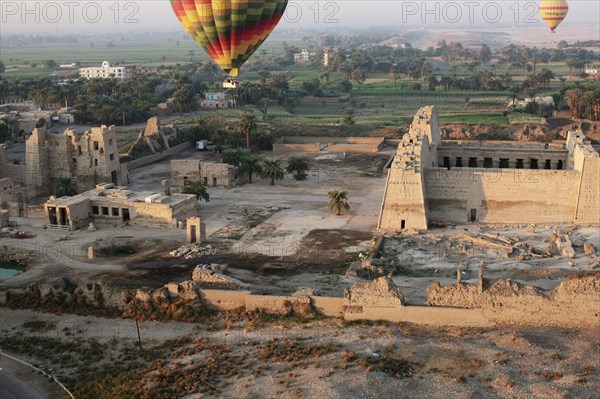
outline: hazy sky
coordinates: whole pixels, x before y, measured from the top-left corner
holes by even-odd
[[[514,0],[449,1],[361,0],[316,1],[310,0],[290,0],[286,14],[280,24],[280,29],[299,27],[335,30],[339,26],[365,28],[375,26],[394,26],[399,29],[416,27],[469,29],[469,27],[487,27],[491,30],[509,29],[513,26],[544,26],[538,15],[538,1]],[[70,0],[60,1],[44,1],[0,0],[0,34],[29,33],[56,33],[60,34],[77,32],[98,33],[109,31],[169,31],[181,29],[168,0],[117,1],[113,0],[81,1]],[[575,27],[579,24],[600,23],[600,0],[569,0],[570,11],[568,16],[561,26]],[[596,39],[600,39],[598,30]]]

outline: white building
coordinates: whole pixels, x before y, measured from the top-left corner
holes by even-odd
[[[61,69],[73,69],[78,67],[78,63],[71,63],[69,64],[60,64],[59,67]]]
[[[585,72],[587,74],[591,75],[595,75],[599,74],[600,70],[600,66],[595,66],[594,65],[586,67]]]
[[[89,79],[96,78],[107,78],[126,79],[126,67],[124,66],[111,67],[110,63],[108,61],[104,61],[101,67],[93,67],[83,68],[79,69],[81,78]]]
[[[305,65],[309,64],[311,60],[314,55],[314,53],[310,53],[308,49],[303,49],[301,52],[294,54],[294,59],[295,63],[301,65]]]

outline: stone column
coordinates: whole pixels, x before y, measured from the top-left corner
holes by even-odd
[[[163,179],[161,183],[163,191],[163,194],[167,196],[171,196],[171,184],[170,179]]]
[[[478,291],[479,293],[483,293],[483,275],[485,264],[483,261],[479,263],[479,270],[478,287]]]
[[[189,217],[186,222],[187,242],[191,244],[196,243],[200,244],[206,239],[205,232],[205,226],[201,221],[201,217]]]

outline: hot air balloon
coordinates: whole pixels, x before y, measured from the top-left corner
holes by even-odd
[[[181,24],[190,35],[223,70],[231,76],[224,83],[224,87],[237,87],[236,77],[241,67],[248,59],[262,44],[274,29],[283,16],[288,0],[170,0],[173,9]]]
[[[567,16],[569,7],[567,1],[563,0],[543,0],[540,5],[539,10],[541,18],[543,19],[553,33],[555,33],[555,30],[562,21]]]

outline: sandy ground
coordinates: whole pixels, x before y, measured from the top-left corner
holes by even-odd
[[[316,345],[330,345],[333,350],[328,354],[302,357],[296,361],[285,359],[240,363],[241,372],[234,377],[217,377],[219,393],[215,395],[189,395],[185,398],[217,397],[230,398],[532,398],[594,398],[600,387],[600,349],[597,331],[589,331],[506,329],[483,330],[426,328],[409,325],[346,325],[334,319],[301,324],[287,322],[263,325],[255,328],[244,328],[240,325],[223,330],[207,330],[199,324],[141,322],[140,328],[144,349],[158,348],[169,342],[169,351],[160,359],[170,364],[200,364],[212,356],[210,349],[178,351],[172,346],[175,338],[207,339],[211,345],[227,345],[227,352],[233,356],[245,354],[252,360],[263,345],[270,342],[298,342],[309,347]],[[135,349],[137,334],[132,320],[116,320],[68,315],[57,316],[33,312],[2,309],[3,322],[0,328],[0,338],[10,340],[36,336],[41,340],[57,338],[66,342],[87,342],[91,339],[107,346],[105,357],[113,356],[125,347]],[[383,371],[378,366],[369,371],[357,359],[362,358],[374,361],[383,356],[410,361],[412,370],[410,375],[400,378]],[[22,324],[33,320],[54,323],[48,331],[32,332]],[[24,356],[27,360],[60,370],[60,366],[45,364],[34,356]],[[355,352],[356,360],[345,360],[344,352]],[[153,358],[147,353],[144,360],[151,362]],[[266,373],[255,373],[266,366]]]
[[[216,255],[189,261],[167,257],[169,252],[185,242],[185,232],[181,230],[152,230],[127,227],[101,228],[95,232],[75,231],[66,241],[63,233],[43,231],[43,220],[19,220],[20,228],[38,235],[32,240],[0,239],[3,250],[27,252],[33,254],[34,264],[25,273],[0,283],[4,285],[20,285],[44,277],[60,276],[83,280],[100,275],[111,275],[115,282],[131,285],[145,285],[155,288],[172,281],[188,279],[194,266],[200,263],[219,263],[226,266],[230,275],[252,284],[255,294],[290,294],[300,287],[318,288],[322,295],[341,296],[344,289],[362,279],[343,275],[349,265],[371,246],[386,178],[377,169],[391,154],[372,155],[310,155],[312,169],[306,181],[298,182],[288,177],[272,186],[255,175],[253,184],[226,189],[210,188],[211,202],[200,204],[198,209],[207,230],[208,243],[218,249]],[[479,262],[486,261],[485,277],[492,280],[508,278],[545,289],[552,289],[569,275],[588,271],[593,259],[583,253],[582,244],[588,241],[600,249],[600,233],[596,227],[577,228],[572,236],[578,256],[570,261],[556,253],[546,258],[519,259],[515,256],[506,257],[499,251],[478,248],[461,239],[462,234],[476,235],[480,232],[500,234],[543,249],[557,226],[538,226],[533,234],[527,226],[483,226],[472,224],[432,230],[417,236],[386,239],[381,256],[382,260],[397,267],[393,280],[402,290],[409,304],[426,303],[426,288],[435,281],[447,284],[456,282],[456,264],[463,262],[463,281],[476,282]],[[133,188],[160,192],[161,180],[170,176],[170,161],[166,160],[132,171]],[[347,190],[351,210],[343,216],[336,216],[327,210],[327,191],[338,186]],[[137,254],[122,257],[96,256],[93,262],[87,261],[87,249],[92,244],[95,248],[115,245],[130,245],[137,248]],[[190,150],[178,155],[180,159],[192,157],[209,161],[218,160],[215,154]],[[448,243],[464,250],[444,252]]]
[[[236,378],[219,377],[218,395],[187,395],[188,399],[204,397],[255,398],[593,398],[600,388],[598,332],[551,330],[439,330],[406,325],[360,325],[328,319],[300,324],[288,320],[252,326],[242,321],[226,327],[203,324],[140,322],[140,331],[145,349],[161,348],[179,338],[204,338],[214,345],[227,345],[229,353],[257,358],[259,347],[277,337],[278,342],[299,338],[305,345],[333,344],[332,354],[308,356],[299,362],[284,361],[245,363]],[[34,239],[23,241],[1,238],[0,249],[33,254],[34,263],[26,272],[0,284],[18,285],[58,275],[81,281],[101,275],[112,277],[115,284],[158,286],[188,278],[195,264],[217,262],[227,265],[230,274],[252,284],[254,293],[291,293],[299,287],[316,287],[325,295],[338,295],[361,278],[343,276],[349,264],[371,245],[386,178],[376,170],[389,154],[340,157],[312,157],[315,167],[308,181],[298,182],[289,178],[273,186],[257,178],[255,183],[228,189],[210,189],[211,203],[199,205],[199,212],[206,224],[209,243],[219,250],[216,255],[190,261],[169,258],[166,253],[185,242],[185,230],[157,231],[124,227],[74,232],[67,241],[62,233],[44,231],[42,221],[20,221],[20,229],[37,234]],[[424,234],[386,239],[380,258],[399,267],[393,279],[401,288],[408,303],[424,303],[427,286],[434,282],[455,283],[456,263],[465,263],[463,281],[476,281],[478,262],[486,261],[486,278],[507,278],[551,289],[569,275],[588,271],[593,258],[581,252],[584,241],[600,247],[600,234],[596,226],[571,229],[577,257],[569,260],[557,254],[546,258],[506,259],[498,251],[470,246],[459,238],[463,235],[492,232],[544,249],[555,226],[537,226],[534,233],[526,226],[483,226],[474,224],[430,231]],[[28,337],[39,337],[40,343],[50,338],[77,345],[94,340],[107,346],[105,358],[115,357],[125,348],[135,348],[137,334],[134,321],[129,320],[49,314],[0,308],[0,339],[9,342]],[[371,371],[357,361],[344,361],[342,351],[353,351],[360,358],[376,362],[379,357],[390,355],[412,363],[412,375],[400,379],[375,367]],[[160,190],[160,180],[170,175],[167,160],[133,172],[136,189]],[[337,217],[326,210],[327,191],[335,187],[347,188],[351,211],[345,215]],[[129,245],[138,249],[135,254],[123,257],[97,256],[92,263],[86,260],[87,246]],[[175,362],[192,361],[205,362],[209,353],[188,348],[184,359],[173,350],[165,355]],[[43,331],[31,331],[24,323],[43,320],[53,327]],[[30,354],[24,358],[54,368],[48,361]],[[213,157],[209,154],[190,152],[181,156]],[[267,374],[254,373],[258,367],[269,367]],[[78,371],[72,368],[61,371],[72,376]],[[446,243],[452,243],[451,250],[445,253]]]

